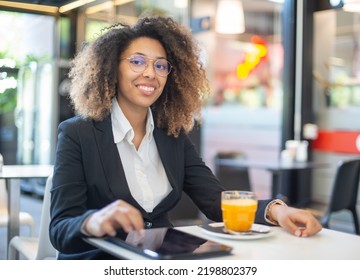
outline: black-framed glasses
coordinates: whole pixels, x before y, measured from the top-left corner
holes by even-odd
[[[132,55],[129,57],[125,58],[121,58],[121,60],[128,60],[131,69],[135,72],[140,73],[145,71],[148,66],[150,61],[154,61],[153,62],[154,71],[160,76],[166,77],[171,71],[172,67],[172,66],[169,61],[163,58],[155,59],[151,59],[143,55]]]

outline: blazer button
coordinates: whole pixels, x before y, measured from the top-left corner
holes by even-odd
[[[152,227],[152,222],[146,221],[144,222],[144,226],[147,230],[148,229]]]

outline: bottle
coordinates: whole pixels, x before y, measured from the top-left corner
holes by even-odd
[[[285,148],[288,152],[294,161],[295,159],[296,161],[298,146],[299,148],[300,141],[296,140],[287,140],[285,143]]]
[[[282,164],[287,165],[291,165],[293,163],[294,159],[293,154],[292,156],[292,151],[291,151],[287,149],[283,150],[282,150],[280,155],[280,159],[282,163]]]
[[[296,161],[301,162],[306,162],[308,158],[308,145],[309,145],[308,141],[305,140],[300,142],[298,147],[297,150],[296,157]]]

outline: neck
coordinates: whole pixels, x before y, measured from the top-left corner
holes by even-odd
[[[139,148],[140,144],[146,133],[146,124],[147,120],[148,108],[130,108],[126,106],[122,106],[120,102],[119,103],[119,104],[123,113],[129,122],[132,127],[134,131],[134,137],[133,141],[132,141],[136,148],[137,149]]]

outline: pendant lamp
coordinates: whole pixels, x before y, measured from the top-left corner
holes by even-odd
[[[219,0],[217,10],[216,16],[215,31],[222,34],[239,34],[244,32],[245,30],[244,14],[243,7],[241,0]]]

